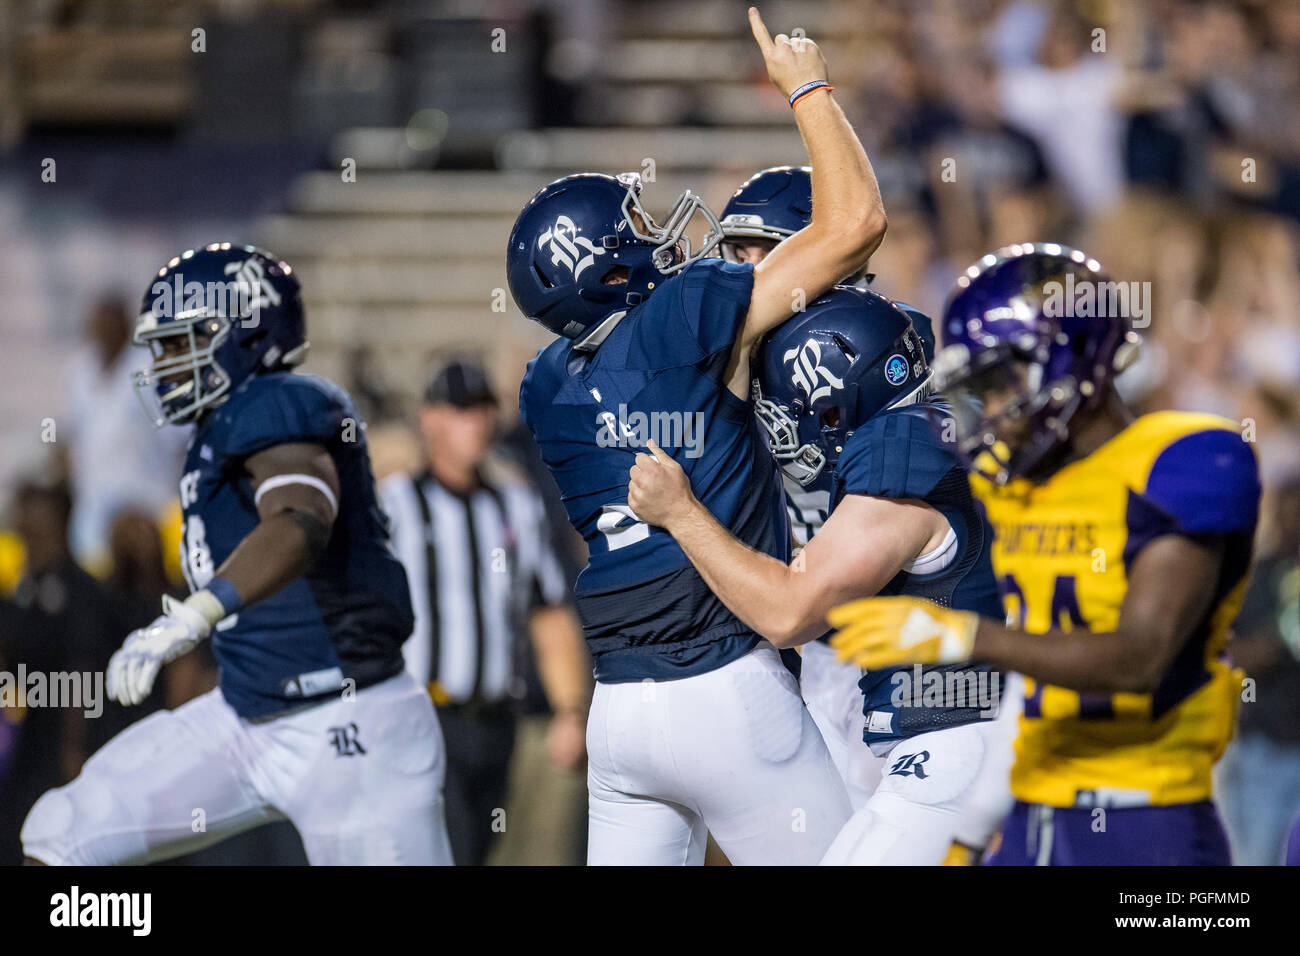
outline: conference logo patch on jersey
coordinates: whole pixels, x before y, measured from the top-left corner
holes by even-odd
[[[791,364],[791,372],[793,384],[807,395],[809,404],[813,404],[821,398],[830,394],[833,388],[843,388],[843,381],[820,364],[821,356],[820,344],[814,339],[809,339],[801,346],[788,350],[783,354],[782,362]],[[826,384],[818,384],[824,379]]]
[[[545,249],[549,246],[552,264],[564,266],[570,271],[575,281],[594,261],[595,256],[603,255],[605,250],[594,245],[589,239],[577,235],[579,229],[569,217],[560,215],[554,225],[542,233],[538,240],[538,249]]]
[[[894,354],[886,361],[884,372],[887,382],[894,387],[906,382],[909,372],[909,364],[901,354]]]

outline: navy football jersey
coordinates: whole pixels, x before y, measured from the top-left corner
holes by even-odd
[[[874,416],[848,439],[839,460],[832,492],[833,507],[847,494],[922,500],[944,515],[956,537],[954,557],[938,570],[926,573],[901,570],[879,593],[883,595],[911,595],[999,620],[1005,618],[990,555],[993,534],[983,511],[972,496],[965,468],[939,434],[945,411],[938,403],[925,402],[891,409]],[[865,672],[859,684],[864,696],[864,741],[881,750],[900,739],[993,716],[985,702],[995,705],[1003,680],[988,664],[964,663],[924,667],[905,666]],[[963,692],[940,697],[936,688],[955,688]],[[976,694],[981,682],[985,697]]]
[[[726,388],[725,371],[748,309],[753,280],[752,267],[706,258],[666,280],[653,296],[630,311],[595,352],[579,352],[564,338],[551,343],[530,364],[519,394],[521,413],[559,487],[569,519],[588,543],[589,559],[575,586],[575,602],[594,661],[597,679],[606,682],[677,678],[712,670],[748,652],[760,639],[714,596],[670,534],[639,522],[627,507],[628,472],[649,437],[681,464],[698,499],[741,541],[762,552],[788,561],[789,535],[780,480],[748,400],[735,396]]]
[[[181,547],[182,566],[192,591],[204,587],[235,548],[259,523],[252,484],[244,466],[249,455],[286,443],[316,443],[328,449],[337,470],[340,490],[338,513],[327,545],[304,575],[270,597],[222,621],[212,633],[212,649],[220,668],[220,687],[226,700],[241,717],[258,718],[300,705],[307,699],[340,690],[350,678],[358,689],[399,673],[404,665],[400,648],[414,626],[405,572],[389,549],[387,519],[378,505],[363,428],[349,396],[339,387],[315,376],[278,372],[251,377],[235,389],[225,402],[201,418],[190,441],[180,488],[183,519]]]

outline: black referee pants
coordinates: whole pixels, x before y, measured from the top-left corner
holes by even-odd
[[[510,702],[480,706],[451,704],[437,708],[446,748],[447,768],[444,792],[447,826],[455,865],[484,865],[493,844],[493,836],[503,833],[506,826],[505,809],[509,766],[515,742],[516,718]]]

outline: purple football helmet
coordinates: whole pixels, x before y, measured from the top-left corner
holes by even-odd
[[[946,307],[942,327],[942,347],[934,363],[936,389],[951,406],[960,456],[972,470],[1001,485],[1016,477],[1051,473],[1054,452],[1070,438],[1070,425],[1080,411],[1096,407],[1107,397],[1114,377],[1137,357],[1138,339],[1126,316],[1128,298],[1105,276],[1099,263],[1082,252],[1054,243],[1026,243],[1007,247],[985,256],[963,273]]]

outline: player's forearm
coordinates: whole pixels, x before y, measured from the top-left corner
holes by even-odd
[[[1164,669],[1164,661],[1146,643],[1132,635],[1117,633],[1062,632],[1055,630],[1037,636],[1012,629],[990,619],[981,618],[973,646],[972,658],[1016,671],[1041,682],[1085,693],[1148,693],[1154,690]]]
[[[812,167],[812,214],[809,227],[825,235],[827,254],[841,257],[847,274],[861,267],[880,244],[887,228],[887,219],[878,183],[871,164],[861,143],[832,94],[819,91],[800,101],[793,112]]]
[[[583,642],[580,626],[572,609],[566,606],[544,607],[533,613],[530,631],[536,655],[538,674],[552,710],[557,713],[585,712],[590,698],[591,684],[591,667]]]
[[[253,605],[273,595],[301,576],[308,568],[328,537],[328,528],[316,527],[321,522],[286,510],[264,518],[240,543],[217,571],[217,576],[223,578],[233,586],[243,606]]]
[[[826,629],[819,614],[807,609],[799,588],[799,575],[783,562],[749,548],[724,528],[702,504],[697,502],[668,528],[711,590],[740,620],[779,647],[791,646],[816,637]]]

